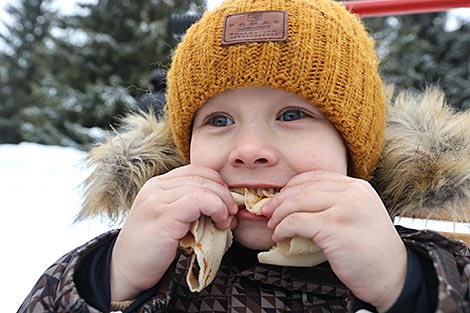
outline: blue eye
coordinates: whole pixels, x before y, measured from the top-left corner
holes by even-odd
[[[296,109],[288,109],[281,113],[279,117],[278,116],[278,120],[283,121],[291,121],[300,119],[304,117],[305,117],[305,113],[300,110]]]
[[[223,127],[228,126],[234,124],[234,121],[232,120],[228,117],[224,115],[213,115],[215,116],[211,116],[208,120],[208,124],[209,124],[216,127]]]

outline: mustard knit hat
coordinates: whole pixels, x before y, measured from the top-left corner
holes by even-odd
[[[202,18],[187,31],[184,39],[176,49],[167,79],[167,111],[174,136],[175,143],[184,159],[189,160],[191,126],[195,113],[208,99],[225,90],[251,86],[266,86],[283,89],[307,100],[318,108],[335,126],[342,135],[348,148],[351,160],[350,175],[368,180],[381,154],[385,121],[385,108],[381,82],[377,69],[378,63],[373,42],[368,36],[359,19],[350,13],[339,3],[328,0],[229,0],[213,10],[205,13]]]

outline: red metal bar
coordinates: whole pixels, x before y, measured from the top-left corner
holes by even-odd
[[[425,13],[443,11],[456,8],[470,8],[470,0],[357,0],[355,1],[342,1],[345,7],[361,17],[371,17],[384,16],[408,14]]]

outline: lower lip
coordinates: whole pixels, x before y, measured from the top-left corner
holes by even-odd
[[[255,215],[249,212],[245,209],[240,209],[237,214],[237,217],[241,219],[245,219],[262,221],[266,221],[268,220],[267,217],[266,217],[262,215]]]

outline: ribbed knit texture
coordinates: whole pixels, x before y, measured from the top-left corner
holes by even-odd
[[[368,180],[376,165],[382,149],[384,128],[384,100],[381,81],[377,71],[378,64],[374,45],[358,18],[347,11],[341,4],[327,0],[228,0],[214,10],[208,12],[188,30],[184,39],[176,49],[167,80],[167,108],[176,144],[185,161],[189,161],[190,129],[195,112],[209,99],[224,90],[252,86],[268,86],[282,89],[306,99],[320,110],[335,126],[342,135],[350,153],[351,161],[350,175]],[[266,10],[279,10],[288,12],[288,37],[286,42],[259,42],[243,43],[225,46],[221,42],[225,15]]]

